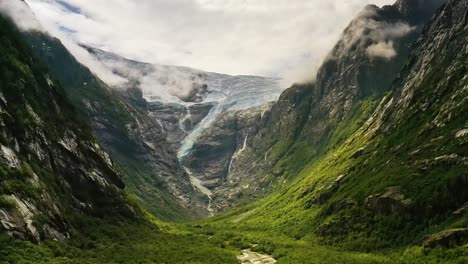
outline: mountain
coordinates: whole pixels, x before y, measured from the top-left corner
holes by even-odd
[[[318,72],[314,84],[297,85],[283,92],[278,101],[272,107],[261,112],[251,127],[242,128],[243,132],[236,139],[236,144],[223,162],[230,165],[222,173],[220,184],[214,188],[214,208],[219,211],[225,211],[239,204],[244,204],[253,201],[289,184],[307,163],[323,155],[342,143],[345,139],[359,128],[373,112],[378,103],[390,88],[391,84],[407,60],[410,49],[423,27],[443,1],[398,1],[395,5],[382,7],[368,6],[348,26]],[[200,138],[208,140],[198,142],[196,146],[202,150],[221,135],[215,131],[207,131]],[[214,156],[212,160],[191,155],[192,163],[196,163],[202,160],[206,163],[217,163],[218,156]]]
[[[261,241],[257,248],[278,257],[283,263],[298,263],[305,259],[319,258],[316,262],[321,263],[327,253],[319,254],[317,250],[325,245],[334,247],[341,251],[354,251],[365,252],[383,250],[391,255],[392,249],[396,252],[389,263],[432,263],[433,258],[443,258],[440,263],[454,263],[467,261],[468,224],[467,220],[468,184],[467,141],[468,113],[468,65],[467,26],[468,1],[449,0],[436,14],[412,46],[405,65],[392,83],[390,89],[369,117],[337,145],[331,146],[328,152],[311,161],[300,171],[293,184],[254,204],[218,219],[216,224],[211,223],[211,228],[217,229],[236,224],[231,229],[237,236],[245,236],[258,230],[263,235],[254,235],[250,241]],[[371,256],[349,255],[348,261],[371,261]],[[431,248],[453,248],[439,254]],[[404,254],[394,248],[406,248]],[[334,262],[341,263],[334,252]],[[359,117],[352,117],[353,123],[359,121]],[[373,261],[386,263],[384,259]]]
[[[60,84],[48,71],[46,66],[34,57],[13,25],[0,16],[0,32],[2,37],[0,41],[1,60],[0,81],[1,114],[0,191],[0,230],[18,238],[39,242],[49,239],[60,241],[68,239],[82,216],[112,216],[116,218],[136,218],[135,209],[125,202],[124,184],[120,175],[106,152],[102,149],[93,136],[91,130],[79,119],[76,111],[67,100]]]
[[[255,76],[232,76],[223,74],[207,72],[186,67],[151,64],[127,59],[115,54],[87,46],[81,45],[112,72],[129,81],[116,87],[116,89],[125,90],[129,88],[135,88],[141,91],[140,98],[133,98],[137,101],[146,101],[149,106],[147,110],[152,117],[160,122],[168,133],[168,139],[178,150],[178,155],[180,159],[189,153],[193,143],[197,140],[199,134],[212,125],[214,120],[222,113],[232,110],[246,109],[264,104],[276,100],[282,90],[279,85],[278,79]],[[168,118],[168,109],[172,115]]]
[[[97,137],[107,151],[116,162],[123,175],[123,180],[142,203],[146,209],[159,218],[165,220],[175,220],[179,221],[205,215],[203,201],[204,197],[196,192],[190,183],[190,179],[180,165],[174,150],[166,139],[167,132],[153,119],[146,114],[145,109],[140,109],[129,104],[124,96],[109,87],[75,59],[62,44],[58,39],[53,38],[42,32],[26,32],[25,36],[36,55],[46,62],[54,75],[58,77],[64,88],[67,96],[79,111],[81,117],[88,121]]]
[[[239,115],[240,119],[238,123],[247,123],[246,127],[254,124],[260,114],[267,110],[266,104],[276,100],[282,90],[277,79],[254,76],[235,76],[206,72],[184,67],[149,64],[127,59],[112,53],[83,45],[85,49],[113,72],[129,81],[113,88],[119,91],[129,104],[143,112],[161,126],[166,135],[166,139],[178,153],[178,157],[182,165],[187,168],[192,182],[202,193],[207,194],[207,187],[218,192],[224,197],[230,196],[233,192],[230,185],[223,185],[223,189],[217,187],[222,185],[226,180],[227,171],[233,154],[237,147],[234,141],[244,139],[239,139],[242,135],[231,126],[232,134],[216,134],[217,140],[211,140],[209,144],[204,144],[205,135],[214,129],[221,128],[222,132],[229,126],[222,117],[236,111],[241,111],[246,114]],[[215,198],[209,191],[208,200]],[[253,111],[254,107],[263,110]],[[210,202],[205,199],[207,208]],[[249,128],[250,134],[254,130]]]

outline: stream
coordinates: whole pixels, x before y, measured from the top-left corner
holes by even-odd
[[[209,216],[213,216],[214,215],[214,211],[212,207],[212,200],[213,192],[209,189],[207,187],[203,186],[202,181],[195,177],[194,177],[192,173],[188,168],[184,167],[185,171],[186,171],[190,178],[191,184],[196,188],[202,193],[206,195],[208,197],[209,201],[207,208],[208,213],[209,211]]]
[[[272,256],[260,254],[251,250],[252,249],[245,249],[243,250],[242,251],[242,255],[237,256],[237,257],[241,264],[270,264],[278,262],[272,257]]]

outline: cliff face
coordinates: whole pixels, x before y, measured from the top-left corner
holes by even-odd
[[[173,145],[167,141],[167,130],[151,116],[150,108],[136,89],[130,89],[126,92],[111,89],[74,58],[62,44],[59,40],[37,32],[27,32],[25,36],[33,50],[49,67],[54,75],[58,77],[64,88],[67,96],[77,109],[79,113],[91,126],[96,136],[115,161],[124,176],[123,179],[147,210],[161,219],[177,221],[205,215],[203,196],[195,191],[190,183],[190,179],[179,163]]]
[[[38,61],[24,41],[14,25],[0,16],[0,69],[0,202],[0,229],[13,236],[38,242],[48,238],[62,241],[69,238],[75,216],[86,215],[96,216],[111,215],[116,216],[120,215],[131,218],[136,216],[132,208],[124,202],[124,185],[113,163],[106,152],[99,146],[88,127],[78,118],[78,114],[68,101],[62,88],[42,63]]]
[[[467,19],[468,1],[449,0],[436,14],[415,43],[406,64],[394,82],[390,93],[380,102],[379,106],[369,120],[347,143],[347,147],[362,150],[351,164],[345,180],[338,183],[336,188],[325,201],[330,205],[328,213],[323,212],[324,217],[338,219],[333,223],[323,224],[318,228],[320,234],[328,237],[343,227],[337,227],[344,222],[338,216],[347,214],[361,206],[373,215],[377,215],[380,223],[391,219],[395,225],[382,233],[407,232],[412,235],[417,231],[402,227],[405,222],[415,226],[419,225],[426,228],[437,223],[443,228],[449,228],[458,224],[441,224],[453,220],[463,227],[463,214],[456,211],[462,211],[468,200],[467,162],[466,141],[468,122],[467,111],[468,89],[468,47],[467,43],[468,29]],[[353,198],[357,203],[354,209],[338,206],[346,195]],[[358,220],[354,219],[349,226],[352,229],[367,218]],[[364,185],[367,189],[357,196],[358,189],[363,190]]]
[[[316,81],[312,84],[304,85],[296,85],[285,91],[271,109],[265,112],[258,124],[265,124],[261,128],[253,129],[246,138],[246,147],[241,154],[232,159],[230,172],[225,176],[228,182],[233,177],[238,185],[250,186],[241,193],[248,200],[253,200],[258,189],[263,189],[267,194],[271,188],[288,182],[310,161],[335,148],[362,125],[371,114],[380,100],[390,88],[392,83],[407,60],[410,49],[424,26],[443,1],[410,1],[398,1],[395,5],[379,8],[375,6],[367,6],[356,19],[352,21],[317,73]],[[252,178],[258,179],[250,184]],[[237,145],[237,151],[243,146]]]
[[[212,126],[202,133],[193,146],[189,154],[184,158],[183,163],[191,172],[193,176],[200,180],[202,185],[210,189],[213,193],[211,197],[212,201],[212,209],[216,212],[221,212],[230,208],[244,199],[243,192],[251,190],[256,193],[254,197],[258,198],[265,194],[268,188],[263,189],[264,186],[257,187],[259,180],[255,174],[249,175],[241,173],[233,174],[233,170],[237,168],[232,165],[237,162],[237,158],[248,148],[249,136],[258,133],[263,128],[262,117],[270,108],[271,104],[261,106],[237,111],[231,111],[224,113],[214,121]],[[243,202],[250,201],[246,196]],[[242,178],[236,178],[242,175]]]

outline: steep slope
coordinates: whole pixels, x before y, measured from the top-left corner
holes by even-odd
[[[202,216],[206,214],[202,206],[204,197],[194,190],[187,175],[180,165],[176,156],[176,152],[166,140],[167,133],[156,120],[152,119],[145,110],[149,107],[143,102],[138,102],[138,108],[126,102],[126,97],[111,89],[74,58],[58,40],[39,32],[29,32],[24,34],[36,54],[47,63],[50,68],[63,84],[68,97],[76,107],[81,115],[90,123],[97,137],[119,166],[123,173],[125,182],[147,210],[162,220],[173,220],[178,221]]]
[[[285,242],[291,239],[313,244],[318,242],[347,249],[366,251],[424,245],[426,251],[408,248],[404,254],[398,254],[388,263],[428,263],[430,258],[442,258],[444,263],[462,263],[467,260],[468,224],[467,206],[468,198],[468,160],[467,155],[468,101],[468,0],[449,0],[426,27],[413,47],[406,65],[393,83],[392,88],[369,119],[354,133],[326,155],[308,164],[300,173],[292,187],[286,189],[228,218],[219,218],[219,226],[231,226],[237,232],[244,230],[263,233],[259,248],[281,257],[284,263],[294,263],[307,256],[317,254],[312,252],[306,253],[301,242]],[[455,248],[448,251],[430,251],[434,247]],[[291,249],[293,244],[302,248],[301,252]],[[278,237],[285,236],[281,242],[267,236]],[[251,240],[258,240],[259,235],[253,235]],[[285,252],[286,248],[295,252]]]
[[[78,115],[66,99],[61,87],[48,72],[46,67],[33,56],[29,48],[23,41],[13,25],[0,16],[0,96],[1,121],[0,184],[0,230],[19,238],[32,240],[37,242],[47,239],[64,240],[68,238],[81,215],[95,216],[136,217],[134,209],[124,202],[124,185],[111,160],[96,142],[90,129],[78,119]]]
[[[367,6],[356,19],[352,21],[318,72],[316,80],[313,84],[295,86],[285,91],[271,109],[262,114],[262,118],[238,141],[246,144],[238,144],[231,157],[229,173],[225,173],[220,189],[231,189],[232,192],[219,192],[214,202],[214,208],[222,212],[240,203],[245,203],[261,197],[275,189],[289,184],[308,162],[317,158],[332,150],[359,128],[372,113],[407,60],[409,51],[424,25],[443,1],[401,0],[394,5],[381,7]],[[246,188],[238,188],[238,186],[249,186]],[[239,199],[230,199],[233,197],[242,197]]]
[[[237,263],[233,249],[220,249],[205,236],[189,235],[180,232],[173,227],[159,222],[144,213],[136,202],[126,193],[119,174],[106,153],[99,147],[89,127],[84,123],[67,99],[63,89],[43,63],[39,61],[13,24],[0,16],[0,165],[0,263],[131,263],[137,262],[158,263]]]

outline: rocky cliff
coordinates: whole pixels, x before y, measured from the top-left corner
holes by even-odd
[[[42,63],[33,54],[14,25],[2,16],[0,19],[0,85],[0,229],[15,237],[39,242],[45,239],[63,241],[69,238],[75,224],[81,215],[96,216],[122,216],[128,218],[136,217],[134,209],[125,202],[124,185],[116,168],[106,152],[98,144],[88,126],[78,118],[78,114],[66,98],[63,88]]]
[[[269,186],[257,185],[259,181],[266,180],[253,177],[247,178],[244,173],[232,173],[234,163],[237,162],[237,158],[248,148],[249,136],[259,133],[260,129],[265,125],[262,120],[263,115],[268,111],[273,103],[269,104],[244,110],[226,112],[216,119],[213,125],[205,131],[201,135],[194,144],[189,154],[183,160],[183,164],[191,171],[193,176],[200,180],[202,185],[212,190],[212,208],[217,212],[223,211],[229,208],[234,204],[239,203],[243,200],[245,191],[252,191],[257,199],[267,192]],[[244,202],[250,201],[247,198]],[[256,187],[251,188],[251,185]]]
[[[59,40],[40,32],[26,32],[25,36],[34,51],[50,68],[54,75],[58,77],[63,85],[67,96],[78,110],[82,118],[88,121],[92,127],[96,136],[117,163],[124,176],[123,179],[147,210],[163,220],[174,220],[178,221],[205,215],[204,204],[204,196],[196,192],[190,183],[189,177],[179,164],[174,147],[167,140],[168,134],[173,133],[150,116],[150,107],[142,98],[137,89],[130,89],[126,92],[121,92],[110,88],[76,60],[62,44]]]

